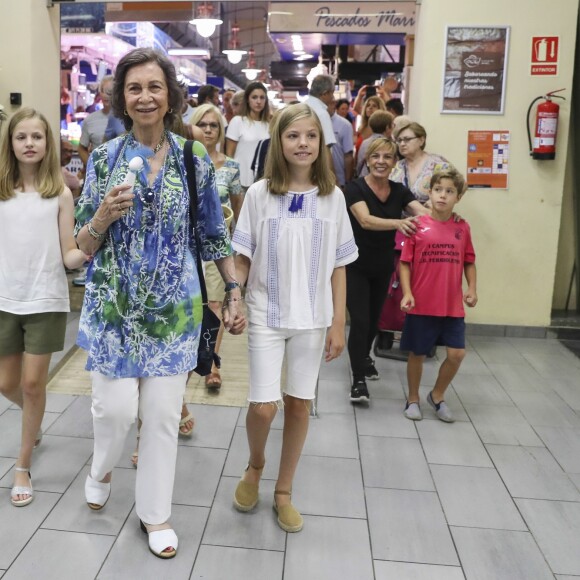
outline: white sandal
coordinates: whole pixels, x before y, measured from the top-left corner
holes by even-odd
[[[105,483],[94,480],[89,474],[87,477],[85,484],[85,493],[86,501],[90,509],[97,511],[101,510],[105,505],[109,498],[111,490],[111,483]]]
[[[11,493],[11,503],[16,507],[22,507],[27,505],[31,503],[34,498],[33,494],[32,481],[30,473],[29,468],[15,467],[14,470],[18,472],[23,472],[28,474],[30,481],[30,486],[13,486]],[[17,500],[16,497],[19,495],[28,495],[29,497],[25,499],[21,500]]]
[[[140,519],[140,529],[148,535],[148,540],[149,550],[156,556],[163,559],[169,559],[175,557],[178,546],[178,539],[173,529],[166,529],[148,532],[145,524]]]

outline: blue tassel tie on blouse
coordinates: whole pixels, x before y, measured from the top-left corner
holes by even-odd
[[[302,210],[303,201],[304,195],[300,194],[294,194],[289,209],[289,211],[294,213],[299,211]]]

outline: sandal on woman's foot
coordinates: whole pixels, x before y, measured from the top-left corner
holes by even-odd
[[[146,526],[140,519],[140,529],[148,535],[148,540],[149,550],[156,556],[163,559],[169,559],[175,557],[178,546],[178,539],[173,529],[166,529],[154,531],[148,531]]]
[[[278,507],[275,496],[278,495],[284,495],[291,496],[291,492],[285,491],[275,490],[274,495],[273,509],[274,509],[278,516],[277,520],[278,524],[284,531],[292,533],[301,531],[303,527],[303,519],[301,515],[294,507],[291,503],[284,505]]]
[[[194,419],[191,413],[189,413],[179,421],[179,435],[184,436],[191,436],[194,428]],[[191,426],[188,426],[187,423],[191,423]]]
[[[87,477],[85,484],[85,495],[86,501],[90,509],[97,511],[101,510],[105,505],[110,497],[111,487],[111,483],[105,483],[94,480],[89,474]]]
[[[217,390],[221,388],[222,385],[221,376],[218,370],[209,374],[205,376],[205,384],[206,388],[211,389]]]
[[[259,500],[259,484],[248,482],[243,479],[241,479],[238,483],[235,491],[233,503],[236,509],[241,512],[249,512],[256,506]],[[255,470],[260,472],[264,469],[264,465],[258,467],[248,463],[247,467],[245,468],[244,473],[248,471],[250,467]]]
[[[31,476],[29,470],[29,468],[15,467],[15,471],[20,472],[27,473],[30,481],[30,486],[13,486],[11,493],[11,503],[16,507],[22,507],[27,505],[31,503],[34,499],[33,492]],[[20,500],[16,499],[20,495],[27,495],[28,497]]]

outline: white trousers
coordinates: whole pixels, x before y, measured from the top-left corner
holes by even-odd
[[[90,477],[97,481],[102,480],[119,462],[127,435],[138,415],[142,421],[139,445],[139,459],[136,480],[135,498],[137,515],[144,522],[150,524],[162,524],[170,518],[175,472],[179,424],[187,377],[187,373],[165,377],[128,378],[120,379],[109,378],[97,372],[92,372],[92,409],[94,433],[94,451]]]

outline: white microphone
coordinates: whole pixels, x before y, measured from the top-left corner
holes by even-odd
[[[137,174],[141,171],[144,165],[144,160],[139,156],[137,156],[132,158],[129,162],[129,171],[126,178],[125,184],[132,186],[127,190],[122,193],[132,193],[133,189],[136,179]]]

